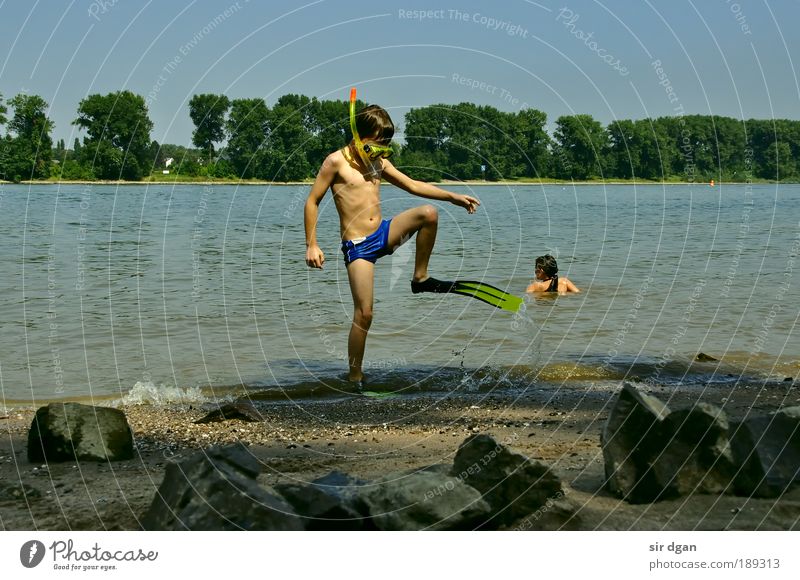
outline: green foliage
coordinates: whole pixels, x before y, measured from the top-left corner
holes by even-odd
[[[746,127],[752,144],[755,170],[756,174],[760,177],[773,180],[781,180],[796,179],[798,175],[798,169],[794,160],[800,156],[800,122],[780,119],[773,120],[747,120]]]
[[[122,175],[123,153],[120,149],[113,146],[106,140],[102,140],[97,142],[87,142],[82,148],[82,164],[89,169],[96,178],[109,180],[122,179]]]
[[[722,179],[731,180],[735,179],[736,175],[744,172],[747,146],[747,137],[745,125],[742,121],[726,117],[714,117],[715,137],[713,150],[715,158],[714,163]]]
[[[192,149],[177,145],[166,144],[160,145],[156,142],[151,143],[151,150],[150,157],[152,160],[153,171],[157,174],[161,174],[164,169],[169,170],[171,174],[174,173],[190,176],[197,176],[202,174],[202,169],[205,162],[205,153],[198,149]],[[171,164],[167,167],[167,160],[172,159]]]
[[[48,106],[47,102],[37,95],[18,94],[9,101],[14,113],[8,124],[9,131],[15,135],[6,137],[4,148],[0,162],[0,175],[14,181],[25,179],[43,179],[49,177],[52,154],[52,140],[50,134],[54,126],[53,122],[47,118],[46,113]]]
[[[687,181],[704,181],[712,175],[716,175],[718,167],[716,163],[715,142],[716,137],[713,124],[713,117],[696,115],[677,118],[677,122],[670,125],[671,134],[676,140],[679,154],[672,171]]]
[[[490,106],[461,103],[431,105],[410,110],[405,117],[405,145],[394,144],[393,164],[413,178],[424,180],[503,180],[547,178],[577,179],[610,178],[686,181],[769,179],[786,181],[800,179],[800,121],[780,119],[742,121],[733,118],[698,115],[635,120],[616,120],[604,127],[589,115],[566,115],[557,119],[552,140],[546,131],[546,113],[531,108],[507,113]],[[263,99],[228,99],[225,95],[202,94],[191,97],[188,113],[194,123],[193,142],[196,148],[150,142],[151,125],[144,99],[126,90],[106,95],[92,95],[81,101],[74,124],[87,131],[83,143],[76,138],[70,151],[61,139],[54,148],[50,137],[54,124],[46,117],[47,103],[36,95],[18,95],[8,102],[13,113],[9,119],[0,94],[0,126],[7,124],[8,134],[0,139],[0,178],[15,181],[36,178],[137,180],[153,172],[158,179],[168,158],[174,159],[169,174],[196,178],[298,181],[313,178],[326,156],[350,142],[348,101],[324,100],[293,94],[284,95],[270,108]]]
[[[94,176],[89,168],[75,159],[67,159],[63,162],[52,171],[52,175],[62,180],[69,180],[84,181],[93,180]]]
[[[603,176],[608,154],[608,134],[599,122],[589,115],[582,114],[559,117],[556,122],[556,129],[554,133],[555,143],[554,149],[556,158],[554,169],[558,177],[566,179],[573,179],[584,180],[589,178]]]
[[[626,120],[614,121],[608,127],[609,145],[607,163],[607,174],[623,178],[634,178],[660,180],[668,178],[677,157],[676,145],[668,130],[668,119],[647,119],[634,121]]]
[[[230,107],[230,101],[226,95],[202,94],[192,96],[189,105],[190,116],[196,128],[192,136],[193,144],[205,152],[206,158],[209,162],[213,159],[215,154],[214,143],[222,142],[225,138],[225,117]]]
[[[68,153],[66,149],[64,140],[60,139],[55,146],[52,151],[52,157],[54,161],[61,163],[66,159]]]
[[[7,107],[3,104],[3,100],[2,93],[0,93],[0,126],[2,126],[6,124],[7,123],[7,119],[5,115],[7,112]]]
[[[11,152],[10,150],[11,138],[8,136],[4,138],[0,138],[0,179],[10,181],[14,180],[9,171],[9,160]]]
[[[106,95],[93,94],[82,100],[78,108],[78,118],[72,123],[85,130],[87,134],[81,154],[84,163],[89,165],[96,176],[102,179],[118,179],[139,180],[152,163],[150,156],[150,135],[153,125],[149,118],[144,98],[129,91],[120,91]]]
[[[224,159],[220,159],[215,164],[208,166],[208,172],[209,176],[220,178],[236,178],[235,170],[228,160]]]
[[[550,174],[550,152],[551,140],[545,129],[547,117],[544,112],[533,109],[524,109],[518,113],[513,121],[511,134],[512,142],[518,144],[522,159],[522,169],[519,174],[526,177],[542,177]]]
[[[308,105],[308,115],[309,119],[307,129],[309,133],[309,140],[304,148],[308,162],[313,171],[320,167],[325,158],[332,152],[342,147],[351,140],[349,121],[349,101],[320,101],[315,98]]]
[[[789,179],[796,176],[796,164],[789,144],[784,141],[770,143],[765,153],[764,173],[765,177],[779,181]]]
[[[250,179],[262,174],[263,150],[266,130],[270,120],[269,110],[263,99],[237,99],[232,101],[229,116],[226,122],[226,129],[228,137],[228,144],[226,150],[227,159],[233,168],[237,177],[244,179]]]
[[[539,178],[583,179],[606,178],[700,181],[711,179],[745,179],[754,177],[796,179],[800,169],[794,161],[800,154],[800,121],[740,121],[729,118],[697,115],[651,119],[614,121],[605,128],[589,115],[562,116],[557,121],[552,140],[545,130],[546,114],[532,108],[513,113],[468,103],[454,105],[438,104],[409,110],[405,118],[405,146],[395,145],[394,164],[412,177],[423,181],[450,179],[456,180]],[[322,101],[299,95],[285,95],[270,109],[261,99],[240,99],[232,104],[226,126],[229,141],[217,167],[201,169],[202,174],[284,181],[311,178],[326,156],[351,140],[347,101]]]
[[[443,104],[412,110],[406,115],[406,144],[402,157],[413,178],[428,179],[432,174],[430,169],[437,168],[438,178],[499,180],[540,175],[548,166],[548,150],[549,138],[544,130],[546,115],[539,111],[529,109],[516,113],[507,113],[488,106],[479,106],[469,103],[454,105]]]
[[[447,167],[447,161],[445,157],[442,153],[429,154],[417,151],[407,148],[403,148],[398,158],[392,160],[397,168],[413,178],[424,181],[436,181],[453,178],[449,173],[440,168]]]
[[[263,161],[259,177],[273,181],[297,181],[309,177],[313,170],[307,158],[306,147],[312,141],[311,130],[314,125],[311,119],[310,101],[306,96],[286,95],[280,99],[269,113],[266,134]]]
[[[623,178],[630,178],[639,174],[640,163],[639,156],[638,133],[634,122],[630,120],[616,120],[608,125],[607,129],[609,136],[609,144],[608,165],[614,175]]]

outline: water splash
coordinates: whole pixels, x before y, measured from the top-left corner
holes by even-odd
[[[202,403],[209,400],[198,387],[190,387],[182,388],[175,386],[167,386],[162,383],[157,386],[151,381],[138,381],[128,393],[122,398],[122,403],[128,405],[156,405]]]
[[[483,392],[501,388],[510,388],[523,386],[510,378],[508,370],[490,366],[486,366],[472,372],[464,372],[460,383],[459,388],[469,393]]]

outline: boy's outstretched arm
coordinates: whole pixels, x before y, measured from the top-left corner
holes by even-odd
[[[414,195],[426,198],[447,201],[465,208],[470,214],[475,212],[480,203],[478,199],[472,196],[458,194],[444,190],[434,185],[413,179],[403,173],[395,167],[389,161],[384,159],[383,162],[383,177],[390,183]]]
[[[304,208],[304,219],[306,243],[306,263],[309,267],[322,268],[325,260],[324,254],[318,245],[316,237],[316,229],[319,205],[322,199],[331,185],[336,174],[335,164],[330,155],[323,163],[312,186]]]

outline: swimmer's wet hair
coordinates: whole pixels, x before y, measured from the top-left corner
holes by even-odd
[[[370,138],[377,140],[380,144],[386,146],[390,145],[395,129],[394,125],[389,115],[382,107],[375,105],[369,105],[359,111],[356,115],[356,129],[361,139]]]
[[[552,277],[557,274],[558,270],[557,262],[555,258],[549,254],[543,256],[537,257],[535,261],[535,266],[542,269],[542,270],[548,277]]]

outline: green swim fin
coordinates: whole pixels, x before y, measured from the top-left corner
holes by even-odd
[[[508,293],[496,287],[482,282],[466,280],[464,281],[455,281],[450,292],[475,298],[495,307],[512,312],[517,312],[522,304],[524,299]]]
[[[498,308],[517,313],[523,302],[522,298],[509,294],[498,288],[482,282],[469,280],[461,281],[443,281],[432,278],[428,278],[421,282],[411,282],[412,292],[416,294],[421,292],[444,293],[454,293],[472,297]]]

